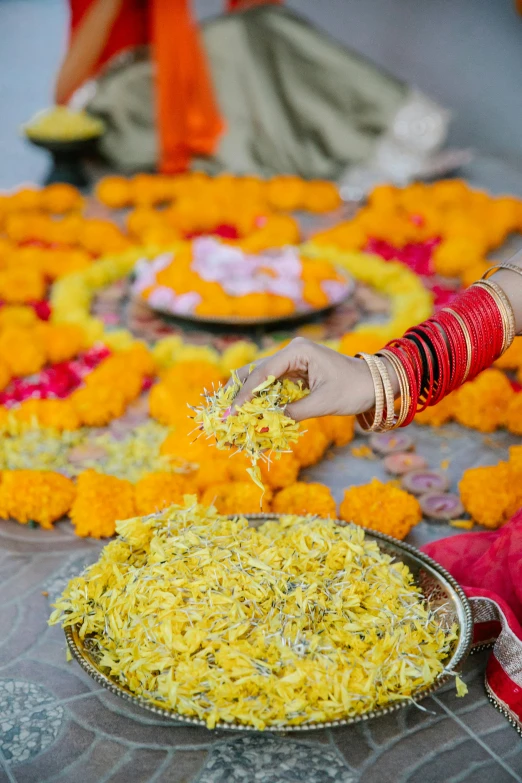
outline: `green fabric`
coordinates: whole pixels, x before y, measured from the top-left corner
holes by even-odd
[[[202,32],[219,105],[227,127],[214,158],[194,161],[194,167],[214,173],[222,170],[265,175],[292,173],[309,178],[337,178],[349,164],[365,161],[370,157],[376,141],[388,127],[407,94],[407,87],[360,56],[339,45],[293,12],[279,7],[265,6],[211,20],[203,25]],[[98,92],[88,108],[105,119],[110,128],[103,146],[105,153],[116,167],[125,170],[152,168],[157,159],[153,112],[152,66],[138,63],[108,74],[100,82]]]

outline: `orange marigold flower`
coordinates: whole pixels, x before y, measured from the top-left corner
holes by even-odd
[[[162,377],[162,382],[172,389],[177,391],[184,388],[197,389],[201,394],[204,388],[210,390],[225,382],[226,377],[217,365],[206,361],[182,361],[177,363],[167,370]]]
[[[323,518],[336,518],[336,504],[329,488],[319,483],[312,483],[296,482],[277,493],[273,502],[273,511],[280,514],[311,515]]]
[[[318,419],[311,419],[304,422],[301,426],[305,433],[291,447],[292,452],[302,468],[311,466],[320,461],[327,449],[329,444],[329,440],[325,434]]]
[[[41,342],[32,330],[12,327],[4,330],[0,333],[0,355],[8,366],[13,376],[23,376],[33,374],[41,370],[45,363],[46,358],[45,351]]]
[[[338,447],[345,446],[353,440],[354,434],[355,416],[328,416],[318,419],[319,423],[330,443]]]
[[[459,275],[462,286],[466,288],[470,286],[481,278],[486,271],[493,265],[493,262],[486,260],[481,260],[466,269]]]
[[[50,399],[30,399],[21,403],[19,407],[14,411],[14,415],[17,421],[29,423],[37,422],[40,427],[50,428],[62,431],[72,431],[80,428],[81,422],[73,404],[69,399],[58,400]]]
[[[52,523],[67,514],[73,503],[76,493],[74,484],[70,479],[58,473],[50,471],[26,470],[17,471],[3,471],[0,486],[0,517],[7,519],[11,518],[22,523],[33,521],[37,522],[44,528],[48,529],[52,528]]]
[[[459,485],[461,500],[466,510],[476,522],[490,528],[495,528],[499,527],[509,520],[522,503],[522,487],[516,469],[506,462],[501,462],[497,465],[473,468],[465,471]]]
[[[76,390],[69,398],[82,424],[86,426],[104,426],[114,419],[124,414],[128,401],[124,390],[107,385],[93,384]]]
[[[114,535],[116,521],[129,518],[135,515],[136,511],[134,501],[134,488],[130,482],[112,476],[100,474],[93,470],[89,470],[80,474],[77,483],[77,495],[70,512],[70,516],[77,535],[83,537],[90,536],[94,538],[102,538]]]
[[[81,208],[83,204],[83,198],[80,192],[74,187],[65,183],[55,183],[45,187],[41,192],[41,204],[43,209],[53,214],[60,215],[73,210],[77,210]]]
[[[445,240],[435,249],[433,257],[436,273],[447,277],[459,277],[465,270],[477,265],[482,260],[483,248],[479,243],[465,236],[461,237],[452,237]]]
[[[415,416],[415,423],[437,427],[444,425],[454,418],[456,394],[454,393],[442,399],[437,405],[429,407]]]
[[[40,269],[46,277],[53,281],[71,273],[83,270],[92,264],[92,256],[86,251],[79,248],[51,249],[42,251],[39,264]]]
[[[9,383],[11,379],[11,372],[9,367],[7,363],[2,359],[0,359],[0,391],[6,388]]]
[[[345,490],[344,498],[340,506],[340,517],[347,522],[352,522],[361,526],[387,534],[401,540],[405,538],[411,528],[421,521],[422,515],[420,506],[416,498],[403,490],[390,484],[386,484],[375,479],[368,484],[349,488]]]
[[[296,482],[300,468],[300,464],[294,454],[288,453],[281,453],[278,458],[277,454],[272,455],[270,463],[262,460],[258,463],[261,474],[261,480],[264,486],[276,490],[285,488]],[[250,460],[248,466],[251,467]]]
[[[282,211],[293,212],[302,208],[307,185],[302,179],[296,176],[288,175],[283,175],[273,178],[266,184],[266,196],[269,204],[273,209]]]
[[[496,361],[494,366],[503,370],[520,370],[522,367],[522,338],[516,337],[512,344],[504,354]],[[519,373],[519,378],[522,377],[522,373]]]
[[[271,492],[267,489],[264,494],[253,482],[229,481],[230,482],[210,484],[205,491],[201,501],[203,505],[213,505],[219,513],[228,515],[239,514],[252,514],[270,511]]]
[[[0,330],[10,327],[32,328],[37,323],[38,319],[33,307],[28,306],[16,305],[0,307]]]
[[[356,332],[349,332],[344,334],[341,338],[339,346],[339,351],[346,355],[354,357],[357,353],[362,352],[373,354],[379,351],[383,346],[383,338],[369,334],[360,334]]]
[[[341,204],[341,199],[338,187],[334,183],[320,180],[307,182],[304,194],[304,201],[303,205],[304,209],[314,213],[324,213],[332,211],[338,208]]]
[[[317,309],[328,306],[329,302],[329,298],[327,294],[323,289],[320,282],[315,280],[308,280],[303,287],[303,298],[306,303],[315,309]]]
[[[35,328],[41,339],[49,363],[54,364],[70,360],[76,356],[84,346],[85,342],[85,337],[84,330],[79,326],[75,324],[60,324],[40,323]]]
[[[44,299],[46,288],[44,277],[40,269],[36,268],[20,267],[11,266],[8,268],[0,271],[0,298],[6,302],[12,304],[22,304],[26,302]]]
[[[457,391],[454,402],[454,417],[460,424],[485,433],[492,432],[505,424],[508,407],[515,394],[508,379],[501,371],[494,369],[489,369],[480,374],[476,379],[466,384]]]
[[[510,432],[516,435],[522,435],[522,393],[513,394],[513,395],[507,407],[507,411],[505,413],[505,419],[504,421],[505,425]]]
[[[191,488],[188,481],[185,477],[172,473],[161,472],[148,474],[136,483],[134,490],[137,515],[145,516],[159,511],[173,504],[181,504],[185,494],[190,494]]]
[[[95,195],[99,202],[112,209],[122,209],[128,206],[132,203],[132,189],[130,181],[124,177],[115,175],[116,176],[108,176],[99,181],[95,189]]]

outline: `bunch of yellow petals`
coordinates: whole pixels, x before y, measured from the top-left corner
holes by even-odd
[[[37,522],[44,528],[50,529],[53,522],[67,514],[73,503],[76,492],[73,482],[68,478],[58,473],[51,471],[27,470],[3,471],[0,486],[0,518],[7,519],[13,519],[21,523]]]
[[[305,515],[310,515],[322,518],[335,518],[337,514],[336,504],[329,488],[319,483],[312,483],[296,482],[277,493],[272,504],[273,511],[280,514]]]
[[[383,553],[359,528],[299,517],[286,517],[253,530],[244,519],[229,520],[199,505],[189,496],[184,507],[173,507],[161,514],[118,523],[120,538],[105,548],[98,562],[70,582],[49,621],[77,627],[104,670],[131,691],[157,705],[204,720],[210,729],[221,721],[262,728],[330,721],[358,714],[412,695],[418,688],[429,686],[444,669],[444,661],[457,638],[456,627],[445,630],[438,615],[429,611],[406,566]]]
[[[369,484],[351,487],[345,490],[344,498],[340,506],[340,518],[348,522],[381,532],[402,540],[417,523],[421,521],[422,515],[420,506],[416,498],[405,491],[391,484],[386,484],[374,479]]]
[[[105,538],[114,535],[116,521],[133,516],[135,512],[134,489],[130,482],[111,476],[100,474],[93,470],[88,470],[80,474],[77,481],[77,492],[75,500],[70,511],[70,517],[76,534],[81,537]]]
[[[464,507],[474,521],[489,528],[497,528],[505,524],[522,505],[522,447],[518,446],[510,449],[509,461],[499,463],[493,466],[483,466],[469,469],[465,471],[459,485],[460,496]]]
[[[235,373],[229,386],[221,387],[213,394],[206,394],[206,405],[195,409],[195,421],[209,438],[214,437],[217,449],[228,449],[232,447],[244,453],[251,459],[252,467],[248,469],[248,473],[262,489],[261,476],[257,463],[261,457],[267,461],[273,453],[277,459],[278,454],[289,451],[292,444],[297,442],[302,433],[298,424],[284,413],[286,405],[302,398],[309,392],[300,385],[287,380],[277,380],[272,376],[254,389],[251,399],[235,410],[234,415],[229,415],[235,397],[242,385]]]

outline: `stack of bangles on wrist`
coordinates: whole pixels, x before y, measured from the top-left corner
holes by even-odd
[[[492,272],[505,269],[522,275],[522,269],[512,264],[502,264],[490,268],[481,279],[460,295],[451,306],[444,308],[422,324],[409,329],[402,338],[393,340],[375,355],[360,353],[356,355],[368,364],[375,388],[375,405],[370,411],[358,415],[357,419],[362,429],[369,431],[384,431],[410,424],[416,414],[437,403],[449,393],[487,368],[509,348],[516,334],[515,319],[512,307],[502,288],[488,277]],[[400,406],[396,412],[393,388],[386,362],[394,369],[398,379],[400,398]]]

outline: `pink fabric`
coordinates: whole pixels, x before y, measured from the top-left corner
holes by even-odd
[[[522,509],[507,524],[498,530],[464,534],[434,542],[424,547],[423,551],[443,566],[462,585],[470,599],[475,618],[474,641],[478,644],[497,639],[486,672],[486,686],[495,699],[496,703],[508,713],[522,732]]]

